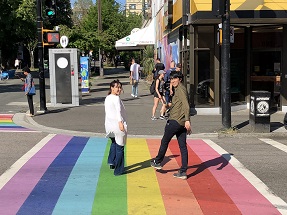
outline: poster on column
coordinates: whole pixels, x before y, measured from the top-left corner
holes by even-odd
[[[81,69],[80,67],[81,81],[81,85],[82,93],[89,93],[90,88],[89,85],[89,57],[80,57],[80,65]]]

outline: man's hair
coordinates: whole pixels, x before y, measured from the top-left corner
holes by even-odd
[[[170,79],[177,78],[182,79],[183,77],[182,73],[180,72],[175,71],[171,71],[170,75]]]
[[[155,59],[158,61],[160,61],[160,58]]]
[[[25,72],[30,73],[30,70],[27,66],[23,68],[22,71]]]

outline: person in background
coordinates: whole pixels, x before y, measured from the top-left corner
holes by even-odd
[[[25,76],[26,76],[25,80],[24,78],[21,78],[22,81],[25,81],[25,86],[24,84],[25,90],[25,94],[27,97],[28,104],[30,113],[26,115],[33,117],[34,115],[33,94],[34,96],[35,94],[35,88],[32,75],[31,76],[30,69],[28,67],[24,67],[22,70]],[[31,92],[31,90],[33,87],[33,92]]]
[[[160,147],[157,155],[151,162],[151,166],[157,169],[162,169],[161,163],[164,158],[169,144],[174,135],[176,135],[180,150],[181,156],[181,167],[178,172],[173,174],[174,177],[182,179],[187,179],[187,175],[186,173],[188,165],[188,154],[187,145],[186,141],[187,135],[191,133],[190,117],[190,110],[187,91],[184,85],[181,83],[182,75],[176,71],[172,71],[170,75],[171,83],[174,89],[174,95],[172,99],[172,104],[170,112],[170,117],[166,124],[164,134],[162,138]]]
[[[108,164],[110,165],[110,169],[114,169],[114,175],[116,176],[124,174],[125,171],[124,166],[124,147],[126,143],[127,137],[127,117],[125,108],[121,99],[120,98],[120,94],[122,89],[122,85],[119,80],[115,80],[110,83],[110,89],[107,97],[106,98],[104,103],[105,107],[105,123],[106,137],[110,138],[112,142],[110,148],[108,159]]]
[[[20,62],[18,58],[16,58],[15,61],[14,65],[17,71],[19,68]]]
[[[170,80],[170,74],[171,72],[176,70],[175,64],[176,63],[172,60],[170,64],[170,69],[166,71],[166,73],[164,77],[165,87],[165,92],[166,108],[166,112],[165,110],[166,115],[166,117],[168,113],[170,109],[169,109],[171,106],[172,97],[171,95],[173,94],[172,90],[172,86]]]
[[[138,96],[138,89],[139,77],[139,73],[140,65],[136,63],[135,59],[132,59],[132,63],[130,67],[130,79],[132,86],[132,91],[131,95],[132,97],[137,98]]]
[[[158,78],[158,73],[160,70],[164,70],[165,68],[164,64],[162,62],[161,64],[160,58],[157,58],[156,61],[155,67],[153,71],[152,70],[153,74],[153,79],[156,80],[154,79]]]
[[[152,115],[151,119],[154,120],[158,119],[155,116],[156,110],[158,106],[160,100],[162,104],[162,107],[160,113],[160,119],[165,119],[164,115],[166,100],[165,102],[164,91],[164,78],[165,72],[164,70],[160,70],[158,73],[159,77],[155,80],[156,82],[155,86],[154,99],[154,104],[152,110]]]

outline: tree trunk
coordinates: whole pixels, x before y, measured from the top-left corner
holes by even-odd
[[[34,69],[34,51],[32,50],[28,51],[30,52],[30,59],[31,65],[31,69]]]

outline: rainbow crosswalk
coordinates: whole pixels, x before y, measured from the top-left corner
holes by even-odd
[[[0,132],[31,132],[32,130],[15,124],[12,119],[13,119],[14,114],[0,114]]]
[[[262,195],[260,191],[251,184],[242,173],[243,165],[238,170],[238,161],[227,153],[218,152],[210,140],[188,140],[189,159],[188,180],[174,179],[172,175],[180,167],[180,154],[176,140],[172,140],[167,152],[163,170],[157,171],[150,167],[150,159],[156,155],[160,143],[160,139],[129,138],[125,150],[126,166],[127,174],[120,176],[114,176],[107,164],[107,157],[110,143],[107,138],[91,137],[78,137],[62,135],[49,134],[0,177],[0,203],[1,213],[6,215],[13,214],[60,214],[79,215],[98,214],[102,215],[119,214],[147,214],[152,215],[173,214],[253,214],[281,214],[268,194]]]

